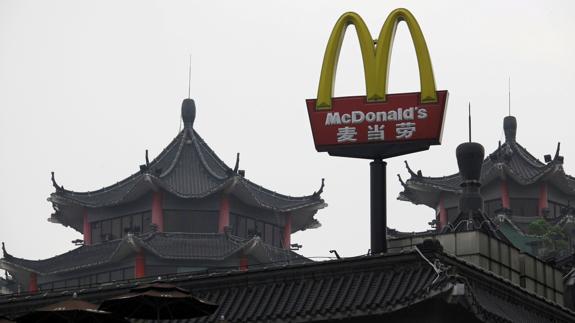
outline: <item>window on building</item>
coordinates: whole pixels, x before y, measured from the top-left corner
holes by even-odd
[[[132,232],[136,234],[142,233],[143,225],[143,214],[135,214],[131,216],[132,220]]]
[[[250,238],[257,234],[264,241],[269,244],[277,247],[281,247],[283,232],[283,227],[277,226],[277,225],[258,220],[248,217],[236,214],[230,214],[230,225],[232,229],[232,234],[244,238]]]
[[[132,216],[125,216],[121,218],[122,224],[122,228],[121,233],[123,238],[126,234],[133,232],[132,231]]]
[[[561,217],[566,211],[567,206],[563,204],[554,202],[549,200],[548,204],[549,212],[549,217],[554,218]]]
[[[110,276],[111,281],[119,281],[124,279],[124,273],[122,269],[119,270],[111,271]]]
[[[101,238],[102,232],[101,230],[102,224],[101,222],[96,222],[91,224],[91,228],[92,232],[91,236],[92,238],[92,243],[97,243],[101,242]]]
[[[112,228],[112,221],[108,220],[103,220],[105,221],[100,221],[102,222],[101,233],[101,241],[106,241],[111,240],[113,239]]]
[[[230,220],[229,225],[231,229],[233,234],[236,234],[235,231],[237,228],[237,215],[232,213],[230,213],[229,218],[230,216],[229,222]]]
[[[164,228],[166,232],[178,232],[201,233],[213,233],[218,231],[218,220],[219,216],[216,211],[206,211],[184,210],[164,210]]]
[[[281,248],[283,243],[283,228],[276,226],[274,226],[273,231],[274,231],[273,240],[273,245],[277,247]]]
[[[273,236],[274,232],[273,227],[274,229],[274,226],[270,224],[267,223],[263,226],[265,226],[264,235],[263,234],[264,241],[266,241],[268,243],[273,244],[274,240]]]
[[[235,233],[235,235],[239,236],[240,237],[247,237],[247,231],[246,227],[247,227],[246,221],[247,219],[245,217],[241,216],[237,216],[237,229]]]
[[[97,283],[103,283],[110,282],[110,274],[109,272],[105,272],[103,273],[97,274]]]
[[[137,234],[147,232],[142,230],[145,228],[144,224],[146,217],[151,221],[151,216],[147,217],[147,214],[152,214],[149,212],[145,212],[143,213],[139,213],[127,215],[115,218],[98,221],[91,223],[92,235],[92,243],[96,243],[123,238],[129,233]],[[149,228],[148,224],[147,228]]]
[[[122,218],[114,218],[112,221],[112,240],[118,239],[122,238]]]
[[[252,218],[247,218],[246,221],[247,225],[246,227],[247,231],[247,235],[246,237],[250,238],[254,236],[256,233],[255,220],[251,219]]]
[[[539,203],[538,199],[516,198],[510,200],[511,208],[512,212],[512,216],[534,217],[539,215],[538,204]]]
[[[152,217],[152,216],[151,212],[146,212],[142,214],[144,215],[143,216],[142,233],[146,233],[151,231]]]

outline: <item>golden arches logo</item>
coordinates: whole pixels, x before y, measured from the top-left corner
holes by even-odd
[[[367,100],[371,102],[386,101],[389,65],[392,47],[397,25],[402,21],[406,22],[414,45],[419,68],[422,103],[430,103],[437,102],[437,94],[432,66],[427,46],[420,27],[415,18],[407,9],[399,8],[390,13],[381,29],[379,36],[375,45],[372,37],[365,23],[359,15],[353,12],[348,12],[342,15],[336,23],[330,36],[324,56],[317,96],[316,110],[331,110],[331,105],[336,71],[340,50],[347,27],[353,24],[355,27],[360,46],[364,67]]]

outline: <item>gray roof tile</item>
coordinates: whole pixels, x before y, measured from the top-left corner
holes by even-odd
[[[0,267],[12,266],[27,271],[36,272],[42,274],[49,274],[72,271],[104,264],[114,261],[116,253],[123,247],[131,248],[136,252],[130,239],[134,239],[136,244],[163,259],[192,260],[223,260],[249,247],[252,251],[256,246],[262,250],[256,254],[262,264],[273,266],[293,262],[305,262],[310,261],[291,251],[274,247],[265,243],[259,238],[245,239],[225,234],[212,233],[162,233],[156,232],[139,236],[128,236],[123,239],[106,242],[89,246],[82,246],[58,256],[42,260],[31,260],[19,258],[8,255],[0,260]]]

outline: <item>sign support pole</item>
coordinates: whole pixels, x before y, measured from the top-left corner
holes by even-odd
[[[387,252],[387,233],[386,186],[386,165],[388,164],[381,159],[376,159],[370,163],[370,187],[371,225],[371,254],[378,254]]]

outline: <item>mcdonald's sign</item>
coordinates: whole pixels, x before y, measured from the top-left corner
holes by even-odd
[[[428,49],[420,27],[413,15],[408,10],[400,8],[390,13],[383,25],[376,41],[374,41],[365,23],[358,14],[350,12],[343,14],[336,23],[329,39],[325,53],[319,83],[317,99],[307,99],[307,106],[315,144],[317,151],[327,151],[330,155],[373,159],[386,158],[428,149],[430,145],[440,144],[448,92],[436,90],[434,76]],[[406,22],[415,48],[419,69],[421,92],[396,94],[387,94],[387,84],[392,45],[397,26],[402,21]],[[354,25],[359,42],[364,68],[366,96],[359,96],[333,98],[333,91],[338,59],[345,32],[349,25]]]

